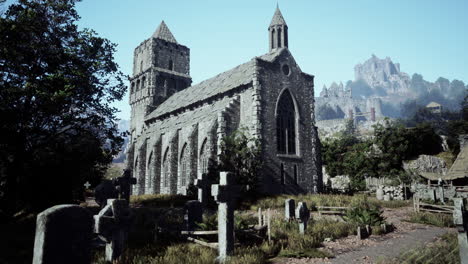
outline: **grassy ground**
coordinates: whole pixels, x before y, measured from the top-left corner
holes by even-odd
[[[385,264],[430,264],[437,264],[441,263],[450,264],[456,264],[460,263],[458,243],[457,234],[453,233],[449,233],[442,236],[438,239],[434,243],[408,251],[404,253],[399,257],[395,259],[381,259],[376,263]]]
[[[243,206],[249,208],[256,211],[259,207],[264,208],[273,208],[277,209],[284,208],[285,199],[291,198],[296,200],[296,203],[301,201],[306,202],[309,208],[313,208],[317,206],[330,206],[345,207],[349,206],[357,200],[362,199],[366,196],[369,203],[382,207],[387,208],[395,208],[407,206],[410,204],[410,201],[401,201],[397,200],[387,201],[380,201],[373,197],[368,197],[366,195],[362,194],[352,196],[346,195],[339,195],[317,194],[307,194],[303,195],[281,195],[272,197],[268,197],[260,199],[255,202],[248,204],[243,204]]]
[[[453,220],[453,216],[450,214],[433,213],[425,212],[421,212],[417,213],[415,212],[411,212],[407,220],[409,222],[425,224],[432,225],[440,227],[454,227]]]

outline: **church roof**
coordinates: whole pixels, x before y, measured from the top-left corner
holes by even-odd
[[[464,146],[461,150],[452,166],[447,174],[447,178],[450,179],[456,179],[461,178],[468,177],[468,146]]]
[[[168,42],[177,43],[177,42],[173,35],[163,20],[156,30],[153,35],[153,38],[157,38],[162,39],[168,41]]]
[[[270,27],[276,25],[287,25],[278,6],[277,7],[271,22],[270,25]]]
[[[254,67],[254,60],[249,61],[236,67],[197,84],[182,90],[172,95],[153,111],[146,119],[147,120],[153,119],[181,108],[189,106],[214,96],[221,94],[238,87],[249,84],[252,80],[253,74],[255,70]],[[272,62],[276,57],[280,55],[283,50],[288,50],[283,48],[283,49],[274,50],[271,52],[256,58],[266,61]]]

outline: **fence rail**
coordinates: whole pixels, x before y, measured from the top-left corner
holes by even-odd
[[[340,207],[322,206],[317,206],[317,211],[318,209],[319,216],[324,215],[343,215],[346,213],[344,212],[350,208],[348,207]]]
[[[413,207],[415,212],[419,212],[424,211],[429,212],[440,213],[453,214],[454,208],[454,206],[440,205],[430,204],[421,202],[419,198],[420,197],[414,196],[413,199]]]

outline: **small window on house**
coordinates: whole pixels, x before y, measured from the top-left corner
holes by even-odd
[[[136,86],[136,91],[140,90],[140,80],[138,80]]]
[[[284,165],[285,164],[281,163],[280,168],[281,184],[282,185],[286,184],[285,183],[285,176]]]
[[[143,77],[142,80],[141,87],[142,89],[145,88],[146,82],[146,77]]]
[[[284,74],[288,76],[290,73],[290,69],[288,65],[286,64],[285,63],[282,67],[282,70]]]
[[[174,67],[173,62],[172,60],[169,60],[168,68],[169,70],[173,70]]]
[[[135,84],[133,81],[131,84],[131,93],[133,93],[134,92]]]
[[[140,72],[144,71],[143,70],[143,61],[141,61],[140,66]]]

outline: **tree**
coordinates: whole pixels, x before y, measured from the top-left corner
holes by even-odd
[[[0,116],[0,199],[2,208],[11,212],[26,207],[38,210],[57,203],[69,202],[80,197],[82,185],[86,180],[95,181],[102,176],[107,165],[118,152],[123,139],[117,130],[115,123],[117,109],[109,105],[114,101],[121,100],[126,90],[123,80],[123,75],[114,61],[115,45],[88,29],[79,30],[75,22],[80,18],[75,10],[76,0],[20,0],[10,6],[0,21]]]

